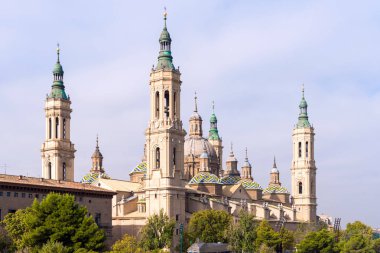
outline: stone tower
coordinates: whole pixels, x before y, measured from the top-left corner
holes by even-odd
[[[218,122],[215,113],[214,108],[215,110],[214,101],[212,107],[213,111],[213,112],[210,118],[210,127],[208,140],[211,143],[215,150],[218,158],[219,166],[219,174],[221,174],[216,176],[223,176],[223,159],[222,161],[223,154],[223,150],[222,139],[219,135],[217,123]]]
[[[270,173],[270,180],[269,185],[277,185],[281,186],[279,170],[277,169],[276,160],[274,156],[274,159],[273,166]]]
[[[64,72],[61,64],[60,63],[60,50],[58,46],[57,51],[57,61],[53,70],[53,83],[51,91],[47,96],[45,104],[45,114],[46,122],[45,141],[42,145],[41,151],[42,161],[42,177],[48,179],[74,181],[74,154],[75,152],[74,145],[70,140],[70,115],[72,111],[70,107],[71,103],[70,99],[66,94],[63,79]]]
[[[91,158],[92,160],[92,167],[90,171],[92,173],[104,173],[103,162],[103,156],[101,152],[100,153],[98,138],[97,136],[96,143],[96,147],[94,152]]]
[[[302,89],[302,98],[299,106],[300,110],[298,121],[293,130],[292,138],[293,142],[293,157],[291,170],[292,182],[292,194],[294,202],[293,202],[296,209],[296,218],[303,221],[312,222],[316,222],[316,209],[317,205],[316,190],[316,171],[317,169],[315,165],[314,154],[314,129],[311,125],[308,120],[307,107],[307,103],[304,97],[304,89]]]
[[[183,129],[181,118],[180,103],[181,82],[179,70],[175,68],[172,61],[171,48],[171,39],[166,24],[166,12],[164,15],[164,27],[159,39],[160,49],[157,66],[153,68],[150,74],[150,118],[149,125],[145,133],[146,139],[146,143],[147,171],[145,183],[146,196],[146,208],[147,216],[157,213],[162,209],[168,216],[176,220],[175,232],[173,241],[178,242],[179,231],[180,223],[185,224],[185,182],[183,178],[184,156],[184,137],[186,133]]]
[[[244,163],[241,169],[241,177],[242,179],[253,180],[252,173],[252,167],[248,159],[248,156],[247,149],[246,147],[245,154],[246,154]]]

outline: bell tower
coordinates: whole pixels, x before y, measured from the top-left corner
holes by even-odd
[[[53,70],[53,83],[51,91],[47,96],[45,104],[45,118],[46,124],[45,141],[42,145],[41,151],[42,163],[42,177],[48,179],[72,181],[74,180],[74,154],[75,152],[74,145],[70,140],[70,115],[72,111],[70,107],[71,103],[70,98],[66,95],[65,88],[63,81],[63,76],[64,72],[61,64],[60,63],[60,50],[58,44],[57,53],[57,61]]]
[[[218,158],[219,166],[219,170],[218,170],[220,175],[216,175],[222,177],[223,175],[223,148],[222,139],[219,135],[217,123],[217,118],[215,114],[215,107],[214,102],[213,100],[212,107],[213,112],[210,118],[210,127],[208,141],[211,143],[215,150]]]
[[[160,49],[157,66],[152,68],[150,75],[150,116],[149,125],[145,132],[146,140],[147,173],[145,182],[146,200],[146,208],[147,216],[157,213],[162,209],[170,217],[177,220],[173,242],[178,241],[180,223],[185,224],[185,181],[183,177],[184,159],[184,138],[186,133],[183,129],[181,118],[180,103],[181,82],[179,70],[175,68],[172,61],[171,48],[171,38],[166,25],[167,15],[165,11],[164,16],[164,27],[159,39]]]
[[[299,106],[300,112],[298,119],[298,122],[293,130],[292,138],[293,140],[293,157],[291,170],[292,184],[292,194],[296,211],[296,219],[302,221],[311,222],[315,222],[317,217],[316,212],[317,205],[316,190],[316,171],[317,169],[315,165],[314,154],[314,129],[311,125],[308,120],[307,108],[308,106],[304,96],[304,88],[302,88],[302,98]]]

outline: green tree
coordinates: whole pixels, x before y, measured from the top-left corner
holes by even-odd
[[[149,217],[146,225],[142,228],[141,233],[141,239],[140,243],[141,247],[145,250],[159,250],[165,248],[170,248],[172,243],[173,233],[175,225],[175,221],[171,219],[167,216],[161,208],[159,214],[155,214]]]
[[[271,226],[269,224],[267,220],[262,220],[257,228],[257,238],[255,242],[255,247],[258,251],[263,244],[265,244],[271,248],[275,248],[276,249],[280,248],[281,242],[281,240],[279,234],[275,232]]]
[[[15,250],[15,248],[12,240],[9,236],[7,232],[3,226],[3,224],[0,224],[0,252],[14,252]]]
[[[293,232],[288,230],[283,227],[282,227],[279,233],[279,235],[281,246],[282,251],[287,250],[292,250],[294,247],[294,243],[295,239],[294,238],[294,234]]]
[[[138,248],[138,243],[136,238],[135,237],[128,234],[125,234],[122,239],[119,240],[114,243],[112,247],[112,251],[109,252],[112,253],[140,253],[143,251],[142,250]]]
[[[247,253],[254,252],[254,243],[252,243],[256,240],[257,232],[256,234],[257,223],[254,219],[254,215],[250,214],[244,210],[239,213],[239,221],[235,224],[231,224],[229,234],[229,243],[233,251]]]
[[[304,240],[297,246],[297,252],[302,253],[329,253],[338,252],[335,246],[335,241],[334,243],[335,238],[334,233],[331,232],[326,229],[321,229],[323,230],[317,231],[309,232],[306,236]]]
[[[232,216],[226,212],[221,210],[214,210],[210,209],[208,210],[204,210],[193,213],[188,225],[188,233],[191,241],[194,242],[198,238],[202,241],[207,243],[218,242],[227,242],[227,233],[230,226],[232,220]]]
[[[376,239],[373,241],[373,249],[374,249],[376,253],[380,253],[380,238]]]
[[[105,235],[103,230],[99,228],[91,216],[87,216],[87,208],[76,203],[73,196],[67,194],[63,195],[55,193],[50,193],[39,203],[36,199],[31,206],[25,209],[20,209],[14,214],[9,214],[4,218],[5,227],[13,241],[14,241],[18,250],[28,248],[35,252],[41,249],[43,245],[49,241],[60,242],[67,248],[69,252],[73,252],[81,248],[87,250],[93,250],[98,251],[104,248]]]
[[[48,241],[47,243],[43,245],[41,249],[40,248],[39,253],[53,253],[51,252],[58,253],[68,253],[69,251],[66,247],[65,248],[61,242]]]
[[[349,252],[355,252],[359,253],[364,252],[373,253],[375,252],[374,247],[374,242],[372,239],[372,228],[359,221],[355,221],[355,222],[347,224],[346,229],[343,233],[341,240],[339,244],[342,252],[344,253]]]
[[[261,245],[257,252],[260,253],[276,253],[275,249],[272,248],[268,246],[265,243]]]

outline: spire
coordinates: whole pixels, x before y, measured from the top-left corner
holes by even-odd
[[[172,61],[173,58],[171,54],[171,41],[172,41],[169,33],[167,29],[167,14],[166,7],[163,15],[164,17],[164,26],[159,39],[160,46],[160,50],[158,58],[158,62],[156,70],[165,69],[173,70],[175,69],[173,64]]]
[[[98,136],[97,134],[96,141],[96,147],[94,152],[91,158],[92,158],[92,167],[91,172],[99,172],[104,173],[104,170],[102,165],[103,161],[103,156],[100,151],[99,146],[99,141]]]
[[[307,128],[311,126],[308,120],[307,108],[308,106],[304,96],[304,85],[302,85],[302,96],[301,101],[299,105],[300,111],[298,119],[298,122],[296,126],[298,128]]]
[[[271,171],[271,173],[279,173],[278,168],[277,170],[276,159],[274,155],[273,165]]]
[[[58,43],[57,46],[57,50],[56,48],[57,54],[57,61],[54,67],[53,72],[53,83],[51,92],[49,97],[52,98],[58,98],[67,100],[68,98],[65,91],[65,87],[63,83],[63,78],[64,72],[62,66],[60,62],[60,48]]]
[[[195,91],[194,101],[195,103],[195,107],[194,112],[198,112],[197,109],[197,92]]]
[[[245,148],[245,160],[243,166],[244,167],[251,167],[251,164],[249,162],[247,148]]]
[[[276,159],[274,155],[273,166],[271,170],[270,177],[270,181],[269,185],[281,185],[280,179],[279,176],[279,170],[277,169],[276,160]]]
[[[213,112],[210,118],[210,125],[209,136],[209,140],[220,140],[220,138],[218,132],[217,122],[217,118],[215,114],[215,105],[213,100],[212,103],[212,110]]]

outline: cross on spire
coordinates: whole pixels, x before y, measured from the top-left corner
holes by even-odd
[[[195,104],[195,108],[194,112],[197,112],[197,93],[195,90],[195,92],[194,95],[195,93],[194,100]]]
[[[57,50],[56,48],[57,52],[57,61],[59,64],[60,60],[60,46],[58,42],[57,45]]]

